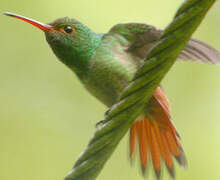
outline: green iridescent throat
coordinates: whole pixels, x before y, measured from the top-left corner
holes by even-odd
[[[88,71],[89,66],[89,62],[94,52],[99,45],[100,43],[101,37],[100,35],[95,33],[86,26],[82,24],[75,20],[72,20],[68,18],[64,19],[62,19],[63,23],[61,25],[58,19],[55,23],[51,23],[54,27],[59,28],[66,27],[64,26],[70,25],[74,28],[74,32],[70,34],[66,34],[55,30],[53,31],[45,32],[46,38],[47,41],[55,54],[58,58],[78,75],[80,79],[84,79],[85,78]],[[60,27],[56,27],[56,25],[58,26]]]

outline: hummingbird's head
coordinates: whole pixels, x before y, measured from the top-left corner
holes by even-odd
[[[26,22],[31,24],[44,32],[46,36],[46,39],[48,43],[57,57],[65,64],[73,70],[78,74],[86,73],[84,72],[88,66],[88,61],[90,60],[91,56],[98,45],[100,41],[100,36],[95,33],[86,26],[81,23],[77,20],[66,17],[58,19],[53,22],[48,24],[44,24],[34,20],[18,15],[10,13],[3,13],[6,15],[20,19]]]

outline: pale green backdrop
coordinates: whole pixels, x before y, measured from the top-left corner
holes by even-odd
[[[95,130],[94,126],[96,122],[103,119],[105,107],[87,93],[78,81],[72,72],[56,59],[45,41],[43,33],[28,24],[0,15],[0,121],[0,180],[61,180],[71,168],[74,162],[85,147]],[[181,63],[177,62],[163,82],[164,86],[170,100],[174,122],[181,135],[184,149],[188,158],[189,167],[186,172],[182,168],[176,167],[178,180],[220,180],[220,172],[219,168],[220,154],[220,66],[207,65],[191,63]],[[105,32],[115,24],[125,22],[143,22],[163,28],[170,22],[176,10],[184,0],[79,0],[36,0],[0,0],[0,12],[9,11],[31,17],[44,22],[49,22],[59,17],[67,16],[75,18],[83,22],[97,32]],[[129,138],[125,137],[118,147],[98,178],[98,180],[142,180],[137,163],[130,168],[127,151]],[[217,2],[194,36],[210,44],[220,50],[220,27],[219,23],[220,15],[220,3]],[[163,179],[169,179],[166,172]]]

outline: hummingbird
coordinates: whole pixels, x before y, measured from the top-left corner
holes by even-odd
[[[119,99],[120,95],[123,90],[129,83],[138,69],[143,65],[145,57],[148,53],[158,42],[163,31],[150,25],[139,23],[122,23],[114,26],[106,33],[100,34],[93,31],[88,27],[77,20],[66,17],[58,19],[48,24],[44,24],[34,20],[19,15],[6,12],[4,14],[24,21],[31,24],[44,32],[47,42],[58,59],[74,72],[78,78],[87,90],[100,101],[110,109]],[[129,146],[129,155],[132,160],[134,157],[135,151],[139,150],[140,163],[142,168],[143,176],[149,164],[152,164],[157,180],[161,179],[161,168],[165,165],[171,177],[175,180],[174,161],[175,158],[181,167],[187,168],[187,161],[180,141],[180,137],[171,119],[171,112],[169,103],[161,84],[156,89],[150,100],[146,104],[144,110],[134,122],[130,129]],[[201,41],[191,38],[188,43],[179,55],[178,61],[192,61],[209,64],[220,64],[220,53],[212,47]]]

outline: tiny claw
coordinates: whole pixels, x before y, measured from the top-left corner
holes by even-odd
[[[102,120],[98,122],[95,124],[96,129],[97,128],[102,127],[104,125],[105,121],[106,120]]]
[[[109,113],[111,109],[109,109],[105,112],[105,116],[107,116]]]

